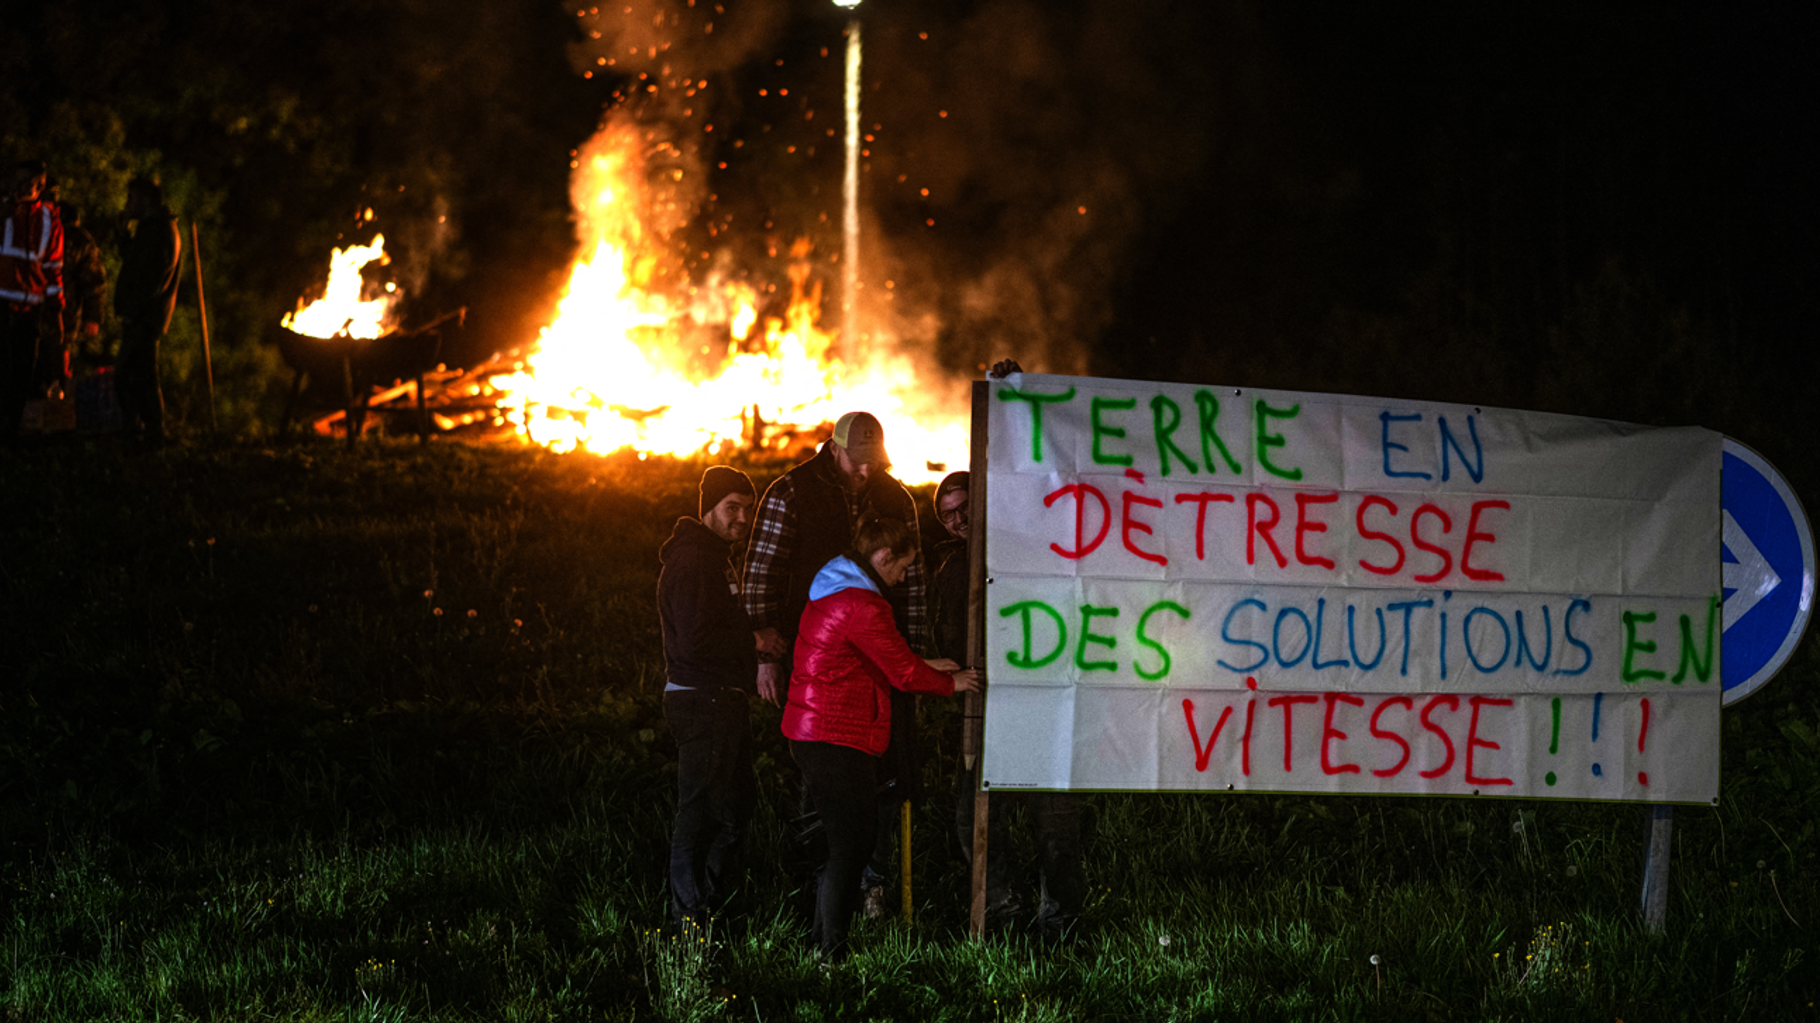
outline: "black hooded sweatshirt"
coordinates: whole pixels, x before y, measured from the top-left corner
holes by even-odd
[[[738,579],[731,558],[731,546],[695,518],[679,518],[670,539],[660,548],[661,571],[656,591],[668,683],[687,688],[732,688],[754,693],[757,662],[752,624],[742,606]]]

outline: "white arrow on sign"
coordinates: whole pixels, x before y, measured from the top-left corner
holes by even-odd
[[[1737,561],[1722,564],[1722,586],[1730,591],[1723,604],[1723,629],[1728,630],[1781,584],[1781,579],[1728,511],[1722,511],[1722,542]]]

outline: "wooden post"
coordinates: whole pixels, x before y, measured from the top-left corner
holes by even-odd
[[[1656,805],[1651,807],[1647,831],[1647,848],[1640,908],[1646,931],[1654,936],[1664,933],[1670,865],[1673,807],[1669,805]]]
[[[212,373],[212,359],[203,283],[203,273],[202,258],[200,249],[198,224],[192,219],[192,245],[201,332],[205,358],[205,372],[208,391],[211,422],[211,431],[216,428],[215,394]]]
[[[913,923],[912,870],[912,813],[910,800],[906,799],[900,803],[900,832],[902,916],[905,924]]]
[[[969,574],[967,661],[969,668],[985,668],[986,536],[988,410],[991,390],[987,381],[975,381],[972,390],[969,478]],[[981,784],[983,740],[983,693],[973,692],[965,696],[963,734],[963,769],[974,777],[975,791],[972,832],[970,934],[976,937],[984,935],[989,822],[989,793]]]

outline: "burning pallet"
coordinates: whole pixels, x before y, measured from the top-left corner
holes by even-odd
[[[465,307],[444,314],[416,328],[394,330],[370,340],[342,334],[326,338],[306,336],[282,327],[274,328],[282,359],[293,372],[293,383],[280,431],[287,434],[308,384],[330,382],[330,388],[339,391],[339,408],[312,421],[316,432],[326,434],[342,431],[351,443],[365,430],[370,416],[374,421],[408,411],[420,439],[427,439],[433,415],[427,396],[428,383],[461,377],[461,371],[448,371],[441,361],[443,332],[452,322],[457,328],[465,322]],[[413,404],[401,407],[399,399],[409,395]]]

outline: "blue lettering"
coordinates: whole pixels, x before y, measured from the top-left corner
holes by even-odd
[[[1243,667],[1233,666],[1222,659],[1215,662],[1220,666],[1236,673],[1242,674],[1252,672],[1269,660],[1270,649],[1260,642],[1232,637],[1229,630],[1232,618],[1245,606],[1254,606],[1261,611],[1267,612],[1267,606],[1260,600],[1249,598],[1237,603],[1231,608],[1222,623],[1221,634],[1223,640],[1230,644],[1254,647],[1259,651],[1259,660],[1248,666]]]
[[[1515,612],[1517,639],[1517,659],[1514,665],[1520,667],[1526,658],[1533,669],[1540,672],[1545,672],[1552,657],[1552,629],[1548,605],[1543,605],[1544,628],[1546,644],[1542,658],[1539,662],[1534,659],[1533,650],[1527,642],[1523,624],[1523,615],[1521,609]]]
[[[1592,665],[1593,651],[1587,644],[1573,635],[1571,625],[1575,612],[1582,609],[1591,611],[1590,601],[1583,599],[1575,599],[1570,604],[1564,616],[1564,638],[1567,643],[1580,649],[1586,655],[1582,665],[1575,669],[1569,670],[1563,667],[1556,670],[1556,675],[1581,675]]]
[[[1384,655],[1387,645],[1387,637],[1383,613],[1383,609],[1375,609],[1380,635],[1380,643],[1377,655],[1368,665],[1358,653],[1354,627],[1355,609],[1350,603],[1347,608],[1347,624],[1349,648],[1353,659],[1361,670],[1366,671],[1375,670]]]
[[[1439,662],[1440,678],[1444,680],[1448,679],[1447,646],[1448,637],[1447,630],[1448,616],[1446,610],[1441,610],[1439,618]],[[1443,604],[1451,598],[1451,590],[1443,591]]]
[[[1295,666],[1313,650],[1313,631],[1307,615],[1301,609],[1294,607],[1286,607],[1280,610],[1273,627],[1273,639],[1272,644],[1276,659],[1280,667],[1287,668]],[[1281,627],[1285,619],[1292,614],[1301,620],[1304,630],[1305,641],[1304,646],[1294,659],[1285,660],[1281,651],[1280,636]]]
[[[1320,661],[1319,650],[1323,628],[1325,599],[1320,597],[1317,601],[1317,610],[1311,647],[1314,655],[1310,665],[1316,670],[1321,670],[1332,667],[1350,667],[1350,662],[1344,659],[1340,659],[1324,662]]]
[[[1484,673],[1491,673],[1500,669],[1510,655],[1511,649],[1511,638],[1509,626],[1499,613],[1487,607],[1481,606],[1468,613],[1463,621],[1463,638],[1468,656],[1475,668]],[[1503,633],[1503,648],[1497,661],[1488,667],[1480,661],[1473,646],[1471,636],[1473,619],[1481,614],[1490,616],[1499,626]]]
[[[1411,616],[1415,608],[1434,607],[1434,602],[1428,599],[1391,603],[1386,609],[1394,613],[1400,610],[1404,613],[1403,634],[1403,652],[1400,675],[1407,676],[1411,641]]]
[[[1421,413],[1414,413],[1403,415],[1392,415],[1389,411],[1380,412],[1382,442],[1381,442],[1384,474],[1389,477],[1432,479],[1432,474],[1421,471],[1398,471],[1391,468],[1391,452],[1393,450],[1408,452],[1407,446],[1390,440],[1390,423],[1395,422],[1419,422],[1423,419]]]
[[[1482,483],[1484,468],[1484,457],[1482,447],[1477,437],[1474,417],[1468,414],[1469,435],[1475,446],[1476,459],[1474,463],[1469,463],[1466,454],[1449,429],[1446,418],[1442,416],[1437,417],[1442,443],[1443,468],[1442,481],[1450,479],[1450,467],[1447,451],[1450,446],[1458,454],[1474,483]]]

